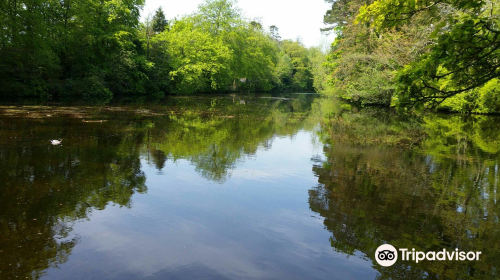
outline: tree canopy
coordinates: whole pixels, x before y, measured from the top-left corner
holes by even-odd
[[[325,21],[330,26],[324,30],[335,30],[337,38],[329,58],[332,76],[331,80],[339,89],[339,95],[353,99],[361,98],[365,103],[380,103],[397,105],[401,107],[441,107],[457,110],[457,101],[463,109],[465,99],[473,100],[484,99],[469,109],[478,112],[492,112],[499,104],[483,103],[484,100],[494,101],[490,96],[496,94],[485,87],[489,83],[496,84],[500,75],[500,64],[498,60],[500,56],[500,2],[496,0],[482,1],[445,0],[427,1],[410,1],[380,0],[376,1],[355,0],[351,1],[326,1],[332,3],[332,9],[326,13]],[[367,79],[371,76],[381,79]]]
[[[153,20],[152,30],[157,33],[161,33],[161,32],[165,31],[168,25],[168,22],[162,9],[162,7],[160,7],[155,13]]]
[[[133,95],[160,97],[166,94],[180,94],[241,91],[314,91],[311,72],[313,66],[309,61],[309,49],[298,43],[282,42],[277,33],[277,26],[269,33],[258,20],[245,19],[235,0],[205,0],[194,13],[168,21],[162,7],[140,22],[140,13],[145,0],[124,0],[44,1],[9,0],[0,3],[0,22],[4,28],[0,29],[0,84],[3,96],[17,96],[60,97],[81,96],[90,101],[105,103],[114,96]],[[291,49],[292,44],[297,50]]]

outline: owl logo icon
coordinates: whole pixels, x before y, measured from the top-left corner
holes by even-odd
[[[389,244],[385,244],[378,247],[375,253],[375,258],[378,264],[382,266],[387,267],[391,266],[395,263],[396,263],[398,257],[397,250],[396,248]]]

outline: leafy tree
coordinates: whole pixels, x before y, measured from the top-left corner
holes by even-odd
[[[172,28],[156,36],[154,40],[154,52],[160,56],[166,54],[165,58],[161,61],[151,58],[156,67],[163,67],[170,82],[171,91],[175,93],[187,93],[238,90],[249,91],[268,91],[273,89],[273,74],[278,58],[278,47],[263,30],[261,24],[255,21],[248,21],[242,18],[233,1],[219,0],[215,1],[207,1],[199,7],[197,12],[173,23]]]
[[[275,45],[267,35],[263,33],[262,29],[256,28],[251,24],[246,24],[234,29],[230,34],[224,38],[228,45],[233,51],[234,55],[230,65],[231,73],[231,79],[236,87],[246,91],[268,91],[272,89],[272,76],[278,50]]]
[[[95,87],[101,88],[98,92],[108,95],[112,92],[120,93],[145,92],[146,77],[142,74],[147,66],[138,54],[135,43],[136,30],[139,20],[139,12],[144,0],[106,1],[87,0],[81,1],[35,1],[13,0],[1,4],[0,9],[0,18],[6,28],[2,28],[0,64],[2,78],[0,82],[5,94],[46,96],[51,94],[70,95],[74,94],[91,96]]]
[[[346,99],[357,101],[366,104],[379,104],[390,105],[396,92],[396,87],[394,80],[397,72],[425,51],[427,30],[419,25],[405,26],[397,30],[390,30],[381,35],[367,24],[356,24],[355,21],[360,9],[366,4],[372,1],[353,0],[351,1],[332,1],[332,8],[325,16],[325,22],[330,26],[323,31],[335,32],[337,36],[327,60],[327,64],[330,74],[330,83],[333,87],[333,94]]]
[[[187,18],[175,22],[170,30],[159,35],[155,38],[155,42],[162,45],[169,58],[169,65],[173,70],[169,72],[168,77],[173,83],[173,91],[181,93],[207,92],[208,91],[223,89],[228,82],[227,65],[232,58],[232,51],[217,38],[208,33],[203,32],[199,29],[194,28],[194,23],[192,18]]]
[[[326,14],[324,20],[329,27],[322,29],[326,32],[335,32],[337,36],[328,59],[330,82],[337,96],[366,103],[397,105],[401,108],[417,107],[424,108],[436,107],[440,109],[464,112],[494,112],[493,107],[481,101],[486,92],[495,92],[485,88],[497,79],[500,73],[497,58],[500,54],[498,50],[499,42],[499,4],[498,0],[486,1],[463,1],[459,0],[433,1],[354,0],[334,1],[326,0],[333,6]]]
[[[291,89],[295,91],[307,90],[313,90],[313,79],[311,71],[311,66],[310,61],[308,55],[308,51],[303,44],[298,41],[285,40],[281,42],[283,50],[290,58],[292,66],[292,76]]]
[[[274,70],[274,83],[276,88],[282,91],[286,91],[291,90],[290,88],[292,81],[293,67],[291,59],[286,53],[280,52],[278,56],[278,61]]]
[[[400,85],[398,103],[413,105],[427,103],[435,107],[447,98],[482,86],[489,81],[500,76],[500,65],[498,61],[500,54],[500,31],[498,27],[500,23],[500,1],[468,1],[458,0],[436,1],[402,1],[382,0],[362,8],[357,20],[361,22],[369,22],[379,30],[383,30],[414,23],[414,18],[424,13],[428,18],[427,25],[433,25],[434,29],[429,38],[432,42],[429,51],[407,66],[399,74],[397,80]]]
[[[250,27],[256,30],[258,30],[262,31],[263,27],[261,22],[257,20],[254,20],[250,22]]]
[[[326,54],[318,47],[312,47],[308,49],[308,56],[311,66],[311,71],[313,78],[313,87],[315,91],[319,92],[323,92],[329,88],[327,84],[327,69],[325,64],[326,62]]]
[[[292,77],[276,77],[276,72],[288,72],[275,69],[277,64],[285,65],[282,53],[287,51],[280,45],[276,26],[274,36],[266,32],[259,20],[249,21],[243,17],[234,0],[207,0],[200,5],[198,11],[175,22],[176,27],[171,30],[161,8],[140,24],[139,19],[144,0],[84,0],[80,1],[62,0],[35,1],[19,0],[10,0],[0,3],[0,83],[3,96],[40,96],[45,98],[78,96],[94,103],[103,104],[110,101],[113,96],[128,95],[150,95],[159,97],[166,93],[184,93],[226,91],[264,91],[290,89],[297,90],[312,90],[310,64],[300,66],[296,55],[287,54],[294,65]],[[301,57],[307,61],[307,51],[302,47]]]
[[[199,6],[199,10],[196,16],[201,20],[201,24],[205,30],[209,31],[213,34],[217,36],[222,32],[229,31],[234,27],[241,24],[241,11],[236,6],[236,0],[205,0],[205,2]]]

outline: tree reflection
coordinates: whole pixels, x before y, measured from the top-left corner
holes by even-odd
[[[143,135],[140,131],[129,131],[117,129],[112,123],[101,125],[83,125],[81,121],[61,120],[54,123],[17,119],[11,119],[2,121],[1,131],[0,160],[0,178],[2,178],[0,202],[0,246],[1,250],[0,271],[0,278],[5,279],[23,278],[39,279],[47,268],[65,262],[79,238],[71,235],[72,225],[75,221],[88,218],[90,212],[94,210],[103,210],[110,202],[125,207],[131,207],[131,197],[135,192],[146,193],[145,176],[140,167],[139,153]],[[51,146],[48,140],[55,135],[59,135],[64,139],[62,146]],[[110,130],[116,134],[109,134]]]
[[[310,190],[310,208],[324,217],[324,224],[332,234],[330,241],[334,250],[350,255],[361,252],[371,259],[375,268],[379,270],[381,279],[498,279],[500,253],[498,240],[500,236],[499,214],[498,171],[498,146],[500,135],[494,125],[499,120],[491,117],[428,116],[418,120],[406,119],[381,110],[363,110],[357,113],[337,108],[322,124],[320,135],[324,145],[325,161],[316,160],[313,170],[318,177],[318,186]],[[418,263],[398,261],[394,266],[386,268],[377,265],[374,259],[375,248],[387,242],[398,248],[412,248],[423,251],[453,250],[457,248],[464,251],[482,251],[482,259],[478,262],[433,262],[425,261]]]
[[[161,118],[157,118],[148,138],[148,146],[155,159],[158,160],[158,152],[162,152],[169,159],[176,161],[180,159],[188,160],[202,176],[210,180],[222,183],[229,177],[229,171],[235,168],[236,163],[248,156],[254,155],[259,148],[269,148],[272,139],[276,136],[291,136],[306,125],[307,118],[310,114],[314,96],[304,96],[300,98],[292,99],[247,97],[245,105],[241,105],[238,99],[232,100],[227,98],[194,100],[183,100],[181,104],[175,104],[176,107],[189,109]],[[156,167],[162,165],[155,162]]]
[[[111,108],[107,111],[94,110],[88,112],[81,108],[59,108],[52,111],[53,116],[47,119],[46,106],[35,112],[35,106],[25,110],[19,109],[13,116],[0,118],[0,177],[3,182],[0,186],[0,279],[37,279],[43,276],[45,270],[67,261],[72,249],[78,242],[78,236],[72,235],[72,225],[76,222],[87,219],[92,211],[103,210],[110,204],[132,208],[132,194],[147,192],[146,177],[141,168],[141,160],[144,159],[161,171],[165,168],[167,160],[176,161],[182,159],[189,161],[204,178],[223,183],[239,160],[253,154],[261,147],[268,147],[275,136],[293,135],[304,125],[311,108],[313,97],[304,97],[292,100],[247,98],[244,106],[230,98],[206,99],[178,99],[175,103],[155,107],[156,113],[141,115],[148,108],[136,108],[130,113]],[[51,146],[49,140],[63,138],[62,146]]]

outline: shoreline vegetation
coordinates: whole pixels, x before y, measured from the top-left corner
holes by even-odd
[[[140,12],[145,0],[107,1],[86,0],[77,2],[48,0],[43,3],[28,3],[24,1],[10,1],[0,5],[0,23],[7,28],[1,30],[0,41],[0,86],[4,97],[80,98],[100,104],[109,102],[113,97],[134,96],[162,97],[166,95],[243,92],[312,92],[322,90],[322,73],[316,73],[325,69],[322,65],[326,60],[326,54],[318,47],[307,48],[298,40],[282,40],[277,26],[265,29],[260,21],[245,19],[233,0],[205,0],[194,13],[168,21],[161,8],[140,22]]]
[[[335,96],[367,104],[378,104],[395,107],[404,111],[428,109],[464,113],[479,113],[484,114],[500,112],[500,28],[500,0],[432,0],[428,1],[394,0],[325,0],[333,6],[326,14],[324,20],[329,26],[323,31],[335,33],[336,39],[328,56],[327,63],[330,84]]]
[[[432,110],[471,114],[500,114],[500,0],[436,0],[432,1],[360,0],[324,0],[332,6],[325,14],[323,32],[335,33],[335,40],[327,51],[320,47],[306,47],[298,40],[281,39],[277,26],[264,27],[258,19],[246,19],[234,0],[205,0],[194,13],[168,21],[162,8],[140,20],[140,12],[146,0],[106,1],[86,0],[77,2],[48,0],[42,3],[18,0],[11,0],[0,3],[0,24],[6,28],[0,29],[0,98],[41,98],[47,100],[83,100],[96,105],[108,104],[113,98],[148,99],[158,100],[167,95],[274,92],[316,92],[365,106],[377,105],[396,108],[399,113]]]

